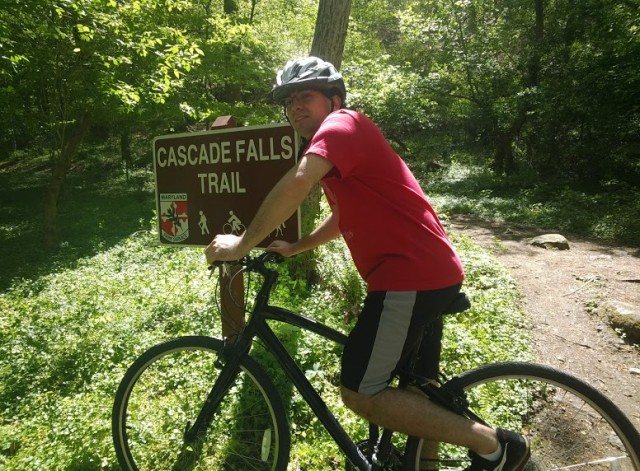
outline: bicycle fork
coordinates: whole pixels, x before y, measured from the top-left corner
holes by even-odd
[[[240,371],[241,355],[237,348],[230,346],[225,348],[221,351],[219,359],[216,362],[216,367],[220,369],[220,375],[213,386],[198,416],[193,424],[187,423],[183,437],[185,445],[196,445],[206,432],[211,424],[214,415],[233,382]]]

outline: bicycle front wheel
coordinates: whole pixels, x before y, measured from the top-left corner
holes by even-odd
[[[573,376],[548,366],[525,363],[509,362],[480,367],[465,373],[449,381],[444,387],[456,390],[465,390],[470,408],[492,426],[522,432],[530,438],[532,453],[530,464],[524,470],[553,470],[557,469],[594,470],[640,471],[640,435],[633,425],[619,408],[596,389]],[[446,451],[450,464],[456,462],[466,466],[466,450],[451,448]]]
[[[174,339],[156,346],[145,352],[127,371],[117,391],[112,416],[112,432],[118,460],[123,469],[132,471],[193,470],[244,470],[285,471],[289,456],[290,440],[287,417],[281,399],[271,381],[261,367],[248,356],[242,360],[239,373],[221,403],[206,434],[200,435],[197,443],[184,443],[184,433],[196,420],[219,373],[218,354],[224,345],[221,340],[208,337],[194,336]]]

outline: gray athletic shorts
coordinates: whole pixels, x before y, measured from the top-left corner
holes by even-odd
[[[378,291],[370,292],[365,299],[364,306],[355,326],[351,332],[343,353],[342,362],[341,382],[344,387],[363,394],[373,395],[388,387],[396,369],[404,364],[413,352],[420,344],[419,359],[415,373],[428,378],[436,378],[438,374],[441,349],[442,331],[442,314],[460,291],[461,285],[456,285],[451,287],[432,291]],[[419,342],[424,331],[424,341]]]

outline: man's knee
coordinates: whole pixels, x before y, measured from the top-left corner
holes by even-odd
[[[366,417],[370,416],[370,412],[373,407],[375,395],[370,395],[357,392],[349,389],[341,385],[341,392],[342,400],[346,407],[347,407],[359,415]]]

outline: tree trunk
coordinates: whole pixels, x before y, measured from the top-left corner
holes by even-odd
[[[347,30],[352,0],[320,0],[313,42],[311,49],[311,54],[330,62],[338,69],[340,68],[347,34]]]
[[[509,131],[502,132],[499,132],[496,138],[494,161],[492,168],[497,173],[510,175],[514,168],[514,160],[512,144],[513,140],[513,134]]]
[[[535,14],[536,20],[535,20],[533,53],[530,58],[528,70],[529,76],[529,86],[537,86],[539,82],[539,75],[541,59],[543,49],[544,35],[544,0],[535,0]]]
[[[252,0],[251,3],[251,10],[250,15],[249,24],[252,25],[254,21],[255,10],[258,0]]]
[[[502,131],[497,134],[493,169],[498,172],[507,174],[511,174],[515,169],[515,163],[513,151],[513,142],[521,133],[522,129],[526,123],[528,114],[532,107],[532,104],[526,96],[519,103],[517,114],[509,129]],[[533,45],[531,54],[528,60],[527,74],[522,83],[529,88],[535,87],[539,85],[539,72],[541,68],[541,60],[543,48],[544,34],[544,0],[535,0],[534,6],[535,10],[535,23],[531,40]]]
[[[320,0],[313,42],[310,54],[330,62],[338,69],[341,65],[351,6],[351,0]],[[301,230],[303,235],[308,234],[315,227],[320,210],[321,191],[319,185],[311,191],[301,208]],[[310,251],[297,256],[288,264],[291,276],[305,279],[310,283],[317,283],[318,277],[315,262],[314,253]]]
[[[52,165],[52,176],[46,194],[44,208],[43,235],[43,241],[46,248],[52,248],[56,246],[58,242],[58,228],[57,224],[58,206],[59,197],[67,174],[77,153],[79,147],[89,127],[89,116],[85,113],[74,126],[69,129],[70,135],[67,139],[65,130],[62,131],[62,136],[59,149],[54,153]]]
[[[131,165],[132,156],[131,149],[131,136],[130,131],[126,130],[121,132],[120,137],[120,146],[122,163],[125,171],[126,180],[129,181],[129,173]]]

